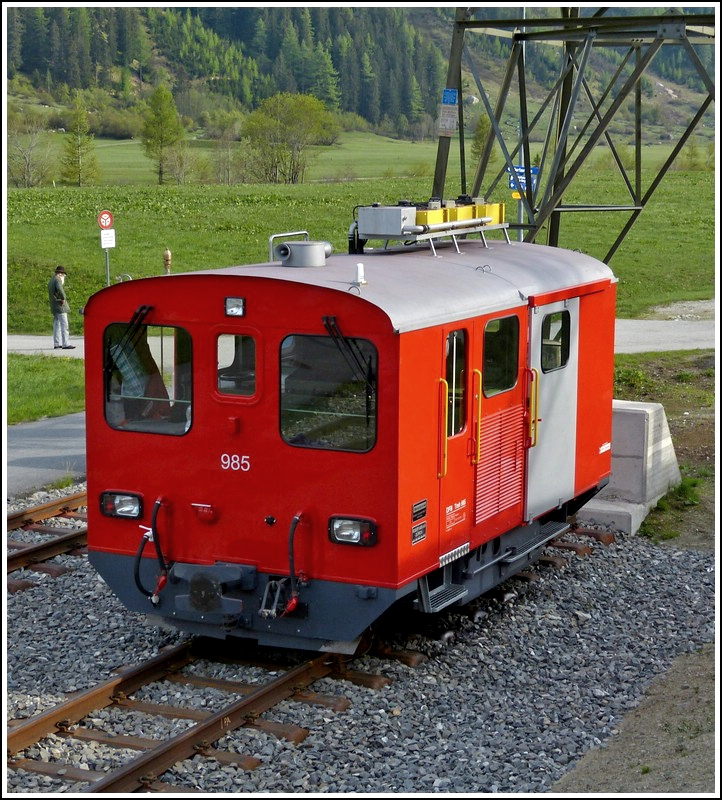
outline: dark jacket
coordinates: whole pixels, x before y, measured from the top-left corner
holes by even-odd
[[[50,280],[48,286],[50,309],[53,314],[64,313],[70,313],[70,308],[67,299],[63,284],[56,274]]]

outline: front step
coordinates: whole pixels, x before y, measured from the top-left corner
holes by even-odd
[[[451,583],[451,567],[447,565],[443,569],[443,582],[433,589],[429,589],[428,576],[421,577],[418,582],[418,599],[414,601],[414,610],[420,610],[426,613],[435,613],[453,604],[468,595],[469,591],[466,586]]]
[[[505,564],[512,564],[525,557],[534,550],[541,546],[552,539],[560,536],[570,530],[572,524],[565,522],[552,521],[544,524],[540,529],[539,533],[532,539],[524,543],[524,550],[520,551],[512,550],[509,555],[502,559],[500,563]]]
[[[463,586],[455,584],[444,584],[434,589],[429,592],[429,599],[430,609],[433,614],[451,605],[464,597],[468,594],[468,589]]]

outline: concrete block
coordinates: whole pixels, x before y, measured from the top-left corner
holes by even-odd
[[[613,400],[612,449],[612,475],[609,483],[598,497],[619,498],[635,503],[647,504],[656,501],[681,482],[681,477],[672,440],[663,406],[658,403]]]
[[[643,504],[639,504],[622,501],[606,500],[594,498],[585,505],[576,515],[576,520],[581,523],[627,533],[636,533],[649,512],[650,508]]]
[[[626,532],[636,532],[648,513],[669,490],[681,482],[681,476],[663,405],[656,403],[614,400],[612,432],[612,475],[607,486],[577,513],[577,520],[592,524],[609,525]]]

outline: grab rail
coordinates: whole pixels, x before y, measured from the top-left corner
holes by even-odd
[[[448,458],[448,424],[449,386],[448,382],[440,377],[440,383],[443,390],[443,399],[442,404],[443,410],[442,414],[443,420],[442,434],[443,438],[443,442],[441,450],[441,465],[438,474],[438,478],[442,478],[446,476],[447,472]]]

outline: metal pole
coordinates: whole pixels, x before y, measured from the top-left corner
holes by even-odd
[[[518,225],[517,238],[520,243],[524,240],[524,235],[523,224],[524,220],[523,213],[523,204],[520,197],[518,204]],[[520,165],[525,167],[523,141],[524,133],[521,116],[518,129],[519,141]],[[525,53],[525,40],[522,38],[522,64],[526,70]],[[525,7],[522,7],[522,20],[525,20]],[[521,196],[521,191],[519,187],[519,183],[517,180],[517,190]],[[520,32],[523,34],[525,30],[523,25]]]
[[[109,257],[109,253],[108,248],[104,248],[105,254],[106,276],[106,285],[110,287],[110,278]]]

